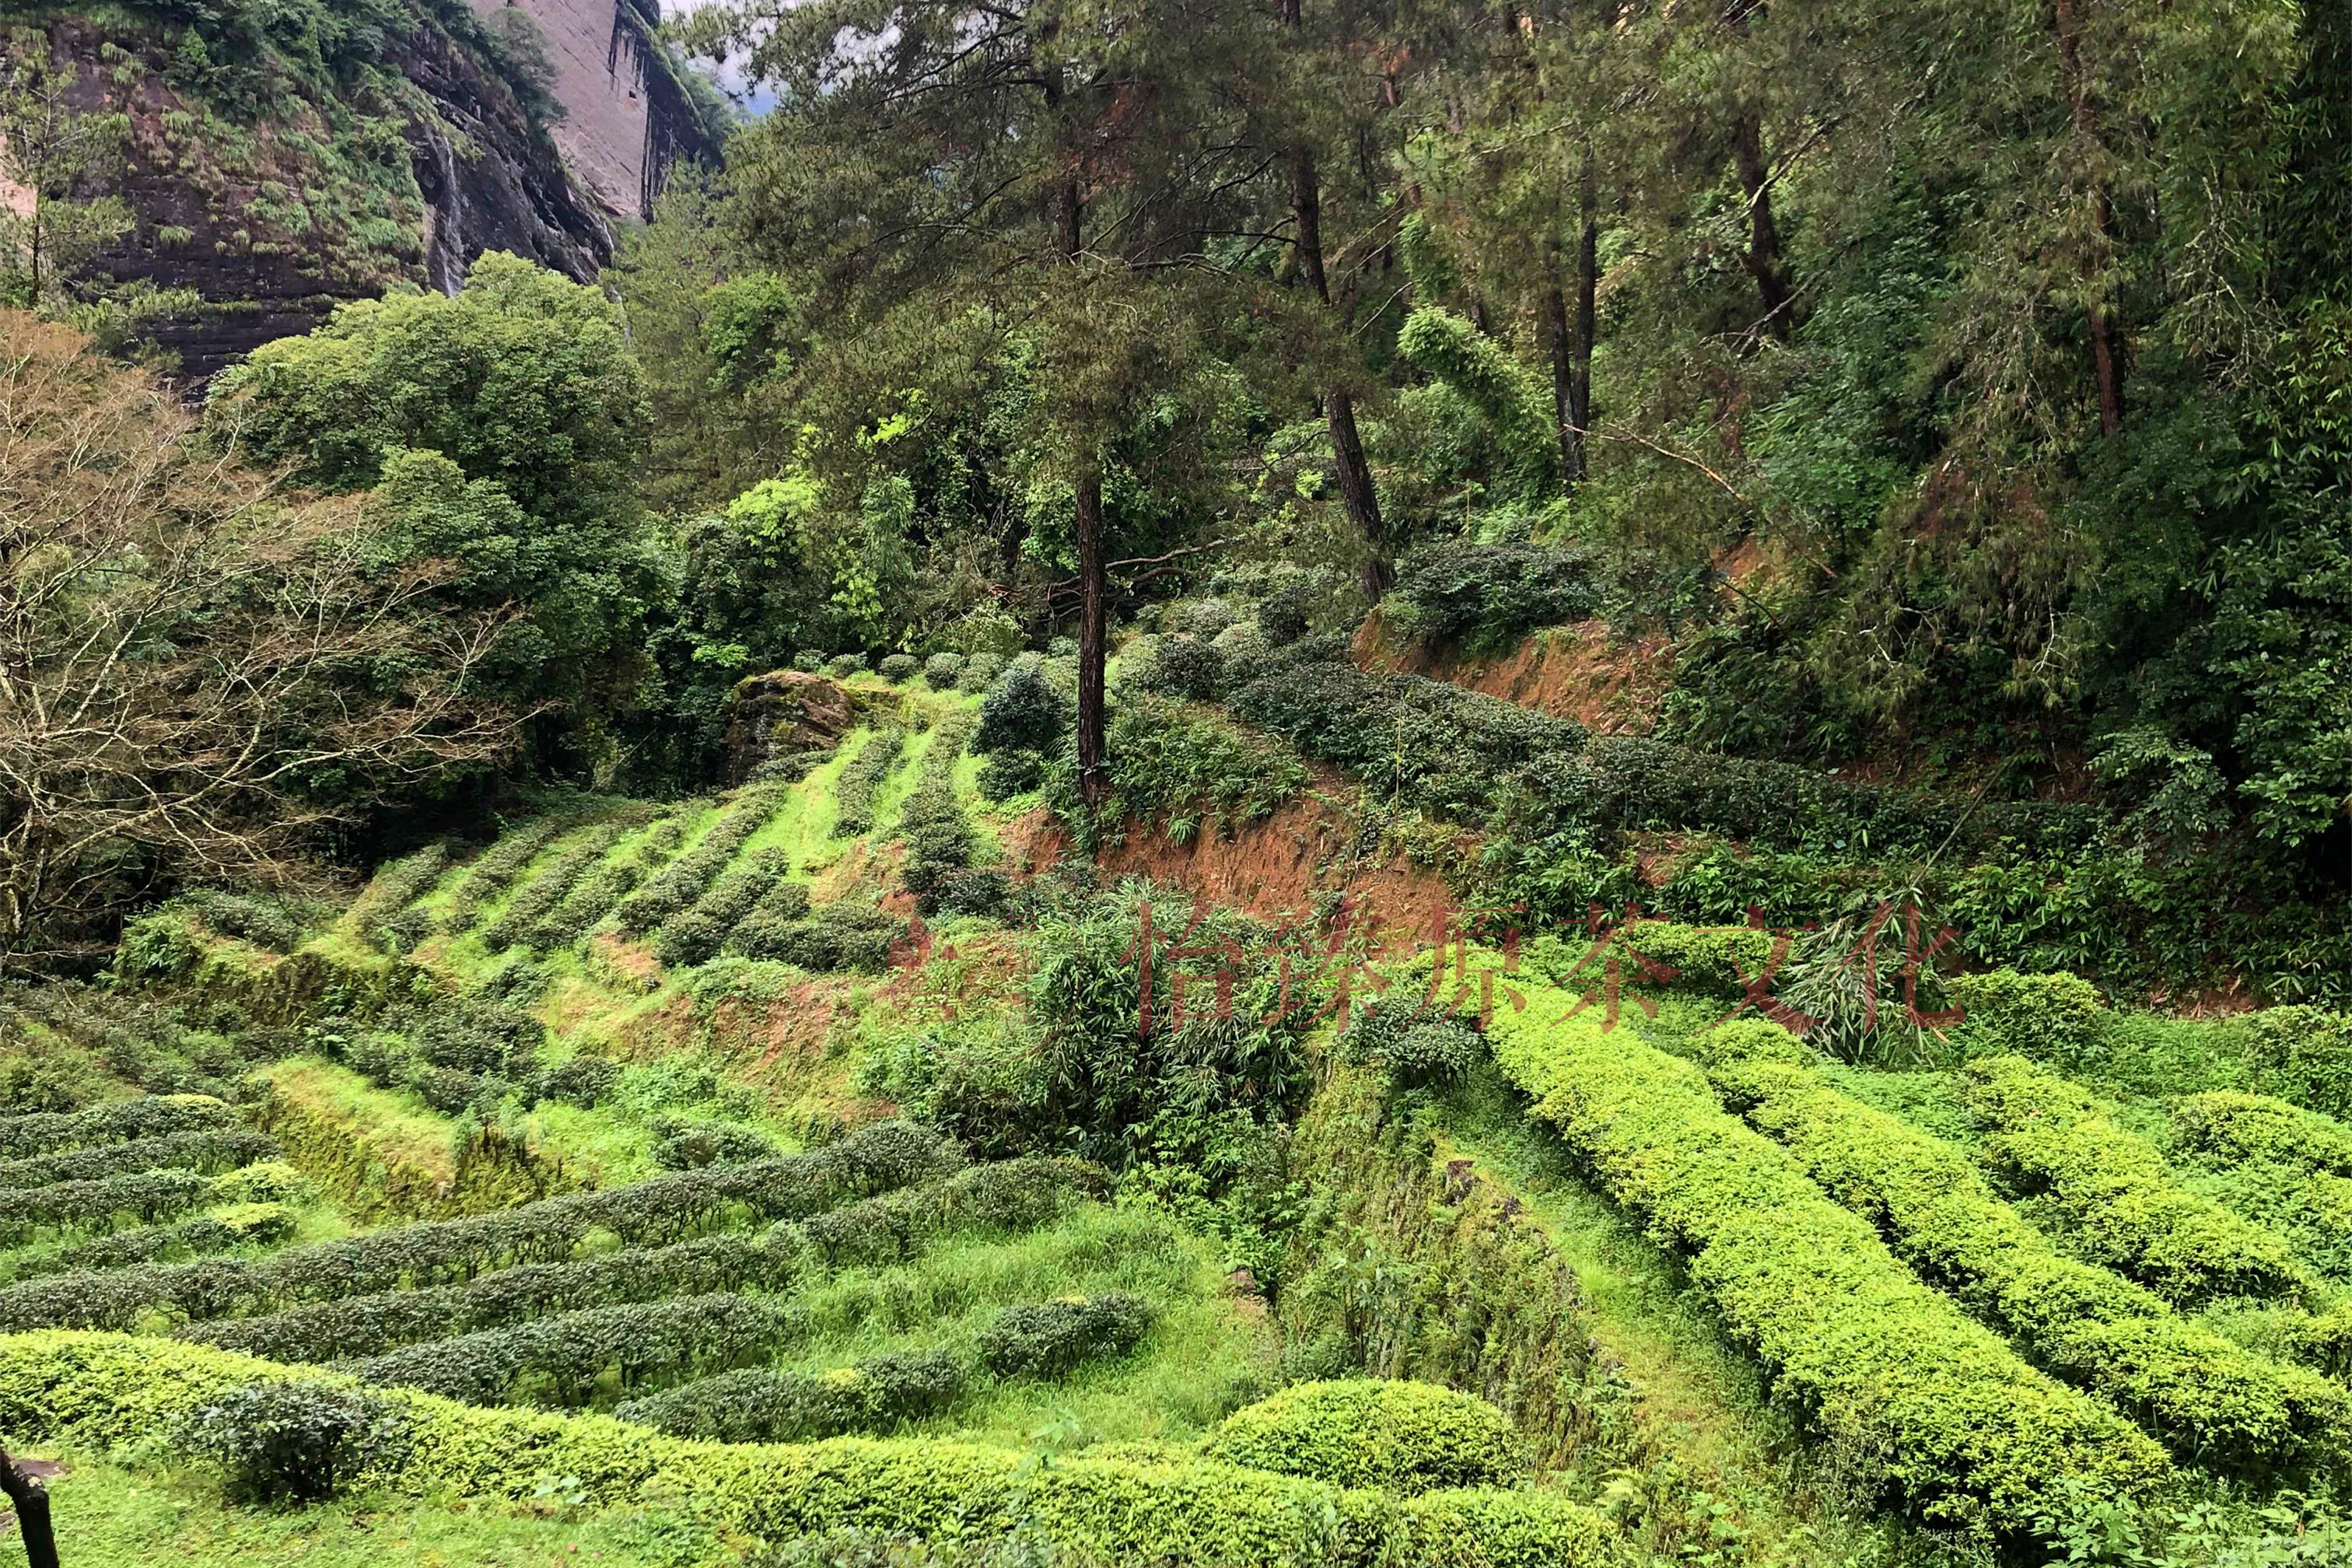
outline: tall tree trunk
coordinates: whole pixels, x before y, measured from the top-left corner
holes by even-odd
[[[2112,211],[2108,193],[2095,182],[2089,195],[2092,237],[2083,260],[2083,275],[2090,289],[2086,303],[2087,326],[2092,351],[2101,426],[2104,433],[2111,436],[2120,431],[2123,416],[2120,362],[2113,317],[2098,290],[2098,277],[2112,255]],[[2060,59],[2077,138],[2086,150],[2100,142],[2096,114],[2080,58],[2080,24],[2073,0],[2053,0],[2053,16]]]
[[[1589,147],[1582,162],[1580,181],[1580,228],[1577,260],[1577,293],[1569,387],[1570,421],[1576,434],[1575,454],[1570,475],[1571,482],[1580,482],[1588,474],[1589,433],[1592,427],[1591,363],[1597,341],[1597,301],[1599,216],[1596,167]]]
[[[1109,790],[1106,766],[1105,711],[1108,620],[1108,589],[1103,536],[1101,473],[1090,464],[1079,476],[1076,489],[1076,534],[1081,589],[1077,719],[1077,751],[1081,792],[1090,820],[1101,809]]]
[[[1076,534],[1081,603],[1076,736],[1081,795],[1091,821],[1108,798],[1108,784],[1106,769],[1106,692],[1108,626],[1108,594],[1101,474],[1097,460],[1090,454],[1083,458],[1075,483]],[[1083,193],[1075,175],[1064,184],[1057,200],[1058,241],[1065,264],[1076,268],[1083,250]]]
[[[1772,212],[1769,173],[1762,153],[1759,119],[1752,110],[1742,113],[1736,131],[1734,150],[1737,173],[1748,203],[1750,232],[1749,248],[1742,260],[1758,285],[1764,330],[1785,342],[1792,327],[1790,306],[1793,295],[1784,269],[1780,241]]]
[[[1352,394],[1333,384],[1325,388],[1325,412],[1341,498],[1367,552],[1359,578],[1366,595],[1378,599],[1393,584],[1394,567],[1383,517],[1356,420]],[[1333,305],[1322,244],[1319,174],[1313,153],[1301,143],[1291,148],[1292,197],[1297,259],[1309,286],[1327,310]],[[1284,0],[1282,12],[1285,26],[1296,30],[1302,23],[1300,0]]]
[[[1571,494],[1583,477],[1582,425],[1575,414],[1573,395],[1575,343],[1571,334],[1565,295],[1555,270],[1547,279],[1542,295],[1545,342],[1550,364],[1555,412],[1555,426],[1559,453],[1563,489]]]
[[[42,1481],[21,1471],[5,1451],[0,1449],[0,1491],[4,1491],[13,1507],[18,1532],[25,1544],[28,1568],[60,1568],[48,1497]]]

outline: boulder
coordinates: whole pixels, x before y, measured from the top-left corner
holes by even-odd
[[[727,783],[742,784],[767,763],[830,752],[858,722],[867,700],[827,677],[786,669],[745,679],[736,686],[730,700],[727,738]]]

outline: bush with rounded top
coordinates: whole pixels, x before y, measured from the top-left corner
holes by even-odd
[[[983,651],[971,655],[966,661],[958,679],[959,689],[965,691],[980,691],[987,689],[1007,668],[1007,661],[1002,654]]]
[[[1514,1427],[1504,1412],[1474,1396],[1426,1383],[1361,1379],[1300,1384],[1230,1415],[1212,1436],[1205,1449],[1211,1457],[1246,1467],[1354,1488],[1385,1488],[1408,1496],[1436,1489],[1514,1484],[1527,1475],[1529,1465]]]
[[[333,1497],[341,1487],[359,1474],[395,1463],[405,1447],[410,1422],[402,1405],[384,1398],[351,1389],[305,1382],[260,1382],[228,1390],[190,1413],[178,1432],[182,1448],[223,1466],[232,1498],[252,1502],[314,1502]]]
[[[1075,1297],[1008,1308],[981,1331],[977,1344],[982,1363],[1000,1378],[1061,1376],[1086,1362],[1125,1353],[1140,1342],[1156,1316],[1151,1303],[1140,1297],[1122,1291],[1088,1298]]]
[[[886,656],[879,663],[878,671],[883,679],[894,684],[902,684],[912,679],[919,668],[919,662],[913,656],[901,653]]]
[[[1016,667],[991,688],[982,702],[979,728],[972,740],[974,749],[985,754],[1018,750],[1046,753],[1055,749],[1071,723],[1069,705],[1038,669]]]
[[[947,690],[954,688],[958,683],[965,663],[964,655],[949,652],[935,653],[923,663],[922,671],[925,683],[936,690]]]

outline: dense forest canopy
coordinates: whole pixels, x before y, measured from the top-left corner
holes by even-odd
[[[2352,537],[2346,214],[2352,26],[2332,9],[2265,0],[2179,5],[1727,5],[989,6],[726,1],[675,18],[677,39],[777,105],[739,129],[719,166],[685,171],[595,291],[489,262],[458,297],[352,304],[316,336],[272,345],[213,389],[205,430],[241,460],[324,493],[364,494],[409,557],[447,564],[436,603],[514,616],[478,675],[483,700],[535,717],[510,777],[676,792],[713,777],[735,682],[809,658],[1002,655],[1074,637],[1071,783],[1090,816],[1110,799],[1111,648],[1155,602],[1205,589],[1340,630],[1377,602],[1433,646],[1497,653],[1541,625],[1591,621],[1661,670],[1658,738],[1703,751],[1941,788],[1978,801],[2096,800],[2152,863],[2221,865],[2195,897],[2327,905],[2352,874]],[[15,224],[13,298],[88,314],[44,254],[84,254],[121,225],[102,189],[111,103],[34,32],[10,80],[20,182],[43,194]],[[420,17],[390,0],[354,11],[141,8],[181,41],[177,79],[259,93],[272,71],[348,78]],[[530,32],[449,15],[529,96],[547,89]]]

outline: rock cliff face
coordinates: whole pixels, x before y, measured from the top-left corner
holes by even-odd
[[[138,331],[177,356],[184,376],[201,382],[265,342],[314,328],[341,302],[407,285],[455,290],[473,259],[488,250],[514,251],[584,281],[593,279],[613,252],[611,224],[575,184],[549,132],[473,28],[453,28],[420,8],[374,58],[332,79],[315,80],[269,61],[207,73],[191,68],[181,28],[118,19],[110,8],[103,21],[69,13],[46,23],[53,58],[74,68],[80,107],[127,111],[132,132],[121,171],[97,183],[125,197],[136,226],[93,264],[96,280],[156,291]]]
[[[566,112],[552,132],[575,178],[609,218],[648,220],[671,168],[680,157],[709,159],[717,153],[654,37],[662,17],[658,0],[471,0],[476,11],[495,23],[502,12],[521,12],[537,26],[554,70],[553,92]]]

